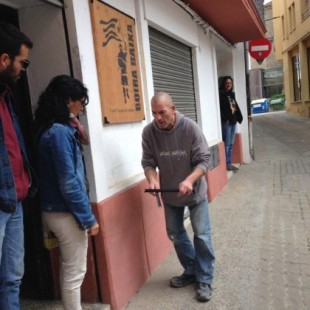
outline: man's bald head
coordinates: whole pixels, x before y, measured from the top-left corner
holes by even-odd
[[[152,97],[151,102],[152,106],[154,104],[165,104],[165,106],[169,107],[174,106],[171,96],[167,93],[163,92],[158,92]]]
[[[172,99],[170,95],[164,92],[158,92],[152,97],[151,102],[152,113],[155,121],[157,125],[160,129],[167,130],[171,130],[173,127],[176,121],[176,108],[172,101]]]

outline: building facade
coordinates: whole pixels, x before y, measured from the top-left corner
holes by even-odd
[[[254,59],[250,57],[250,66],[251,68],[249,73],[250,85],[250,94],[251,100],[262,98],[269,98],[276,94],[280,94],[284,93],[283,68],[283,63],[282,59],[276,59],[275,54],[273,21],[279,17],[273,18],[272,7],[272,2],[270,1],[264,5],[264,19],[267,32],[265,37],[272,43],[272,50],[269,56],[260,64]]]
[[[310,32],[310,0],[289,0],[285,1],[279,0],[273,0],[272,3],[274,20],[273,20],[275,36],[275,50],[277,59],[283,59],[283,65],[285,89],[286,101],[286,108],[287,112],[306,117],[310,117]]]
[[[5,20],[15,24],[33,40],[34,46],[30,54],[31,65],[21,83],[19,93],[24,102],[19,108],[22,121],[27,129],[29,145],[32,141],[31,130],[32,115],[40,93],[54,76],[60,74],[69,74],[81,80],[88,87],[90,102],[87,106],[87,113],[81,116],[81,121],[89,134],[91,144],[84,149],[86,168],[90,186],[90,200],[100,226],[99,234],[90,240],[87,275],[83,285],[82,294],[83,301],[108,303],[114,309],[122,309],[168,254],[172,246],[166,235],[163,209],[158,207],[154,197],[143,192],[147,185],[140,163],[142,154],[141,135],[144,126],[153,121],[149,102],[154,93],[162,90],[170,93],[178,109],[199,124],[207,139],[212,151],[212,166],[206,177],[208,184],[208,197],[211,202],[228,182],[226,170],[224,146],[222,140],[218,91],[218,80],[221,76],[230,75],[234,78],[236,97],[245,119],[238,127],[233,159],[235,163],[251,163],[249,147],[245,71],[245,50],[242,42],[264,36],[265,28],[253,0],[240,1],[231,5],[230,1],[130,0],[0,0],[0,20]],[[35,299],[59,298],[58,271],[58,249],[48,251],[43,248],[38,201],[34,200],[25,203],[26,269],[22,290],[23,297]]]

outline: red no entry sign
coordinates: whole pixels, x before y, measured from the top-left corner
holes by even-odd
[[[250,41],[249,44],[249,51],[250,55],[260,63],[270,54],[272,47],[271,42],[266,38],[262,38],[264,39],[259,39]]]

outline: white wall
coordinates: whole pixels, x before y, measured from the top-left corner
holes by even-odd
[[[74,74],[81,77],[89,89],[90,103],[87,107],[87,117],[81,119],[87,127],[90,134],[91,144],[86,150],[86,163],[89,174],[91,189],[91,201],[100,201],[143,179],[144,175],[140,164],[142,152],[141,143],[141,134],[144,126],[152,120],[149,102],[154,92],[153,85],[151,59],[149,42],[148,27],[151,26],[193,48],[193,56],[194,76],[197,100],[198,121],[211,146],[221,141],[221,132],[218,96],[218,70],[216,62],[217,54],[215,38],[206,36],[187,13],[172,1],[160,0],[105,0],[106,3],[136,19],[139,54],[145,113],[145,121],[123,124],[103,125],[102,118],[95,57],[88,0],[65,0],[67,21],[70,35],[70,42],[74,66]],[[230,69],[233,70],[232,63],[233,57],[231,52],[227,54],[230,58]],[[236,54],[236,61],[241,62]]]
[[[144,177],[142,171],[140,163],[142,151],[141,148],[141,134],[144,123],[140,122],[108,125],[103,125],[97,73],[93,40],[89,7],[87,0],[68,0],[66,4],[66,13],[70,27],[77,29],[70,31],[70,42],[71,48],[74,52],[73,57],[80,58],[80,68],[74,68],[78,75],[80,70],[81,77],[89,90],[90,103],[87,107],[87,118],[82,118],[82,122],[87,125],[90,138],[90,146],[85,149],[86,165],[90,182],[90,197],[92,201],[100,201],[109,196],[139,181]],[[134,1],[117,1],[121,9],[126,9],[125,13],[135,18],[134,14]],[[108,4],[115,4],[116,1],[107,1]]]
[[[199,122],[210,146],[217,144],[221,141],[221,131],[220,114],[218,92],[216,57],[216,52],[212,36],[207,36],[203,33],[202,29],[198,28],[199,46],[195,49],[196,67],[196,73],[197,71],[195,82],[197,91],[196,91],[199,116]]]
[[[246,88],[245,69],[244,48],[243,43],[239,43],[233,50],[233,67],[234,75],[233,73],[234,83],[234,88],[236,96],[236,99],[241,110],[243,115],[243,120],[242,124],[237,124],[237,131],[242,133],[243,154],[243,158],[245,163],[250,163],[251,161],[250,151],[249,144],[248,123],[247,112],[247,99]]]
[[[215,41],[217,58],[217,65],[218,77],[226,76],[228,75],[233,76],[233,68],[232,64],[233,60],[233,47],[230,47],[226,45],[220,40],[216,38],[213,40]]]
[[[197,28],[195,24],[189,14],[182,9],[175,3],[173,1],[161,0],[153,1],[155,0],[139,0],[144,1],[145,13],[145,18],[151,26],[156,28],[166,34],[171,36],[176,39],[188,45],[197,46],[198,44]]]

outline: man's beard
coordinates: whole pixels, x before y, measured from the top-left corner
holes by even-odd
[[[13,87],[15,86],[17,81],[19,77],[18,78],[14,78],[14,69],[12,65],[9,65],[5,71],[1,73],[0,74],[0,83],[4,85],[10,85],[8,86]]]

